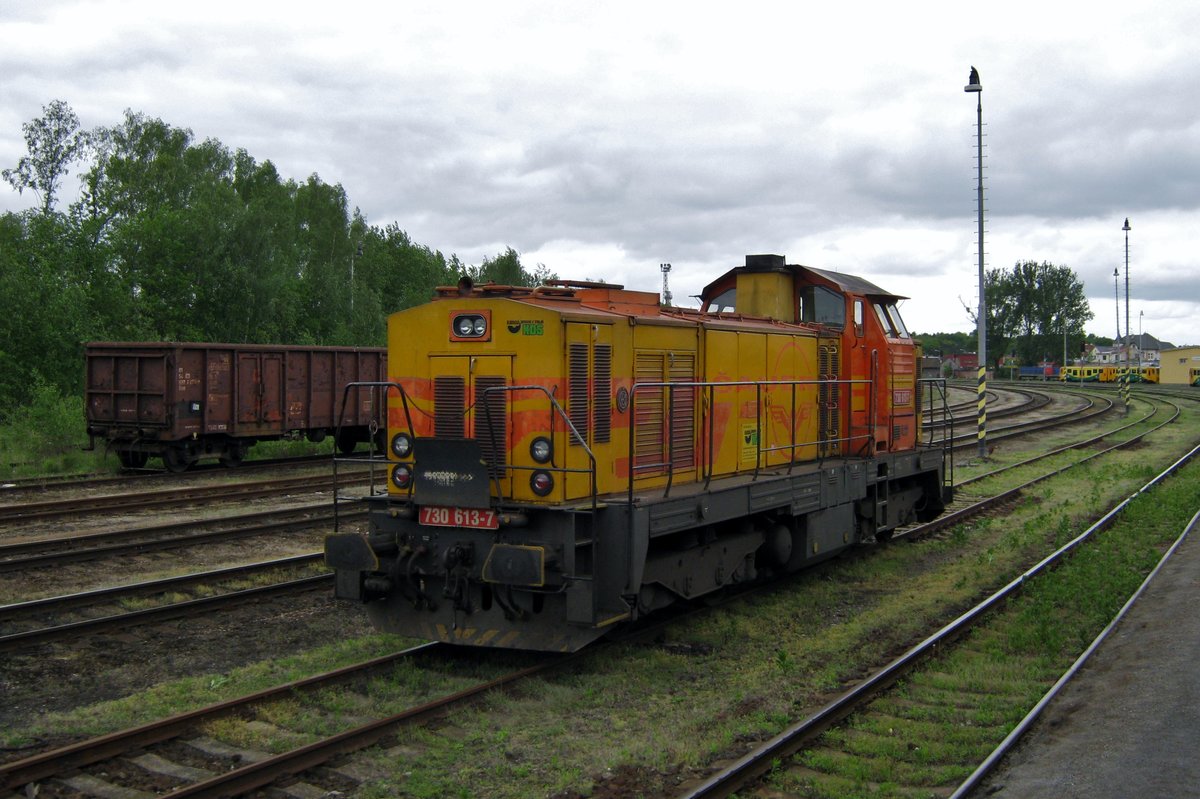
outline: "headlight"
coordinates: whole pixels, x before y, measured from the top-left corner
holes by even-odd
[[[534,439],[530,446],[530,454],[533,460],[538,463],[548,463],[552,454],[550,441],[542,436]]]
[[[483,314],[461,314],[454,317],[452,324],[452,332],[456,338],[464,338],[485,339],[488,331],[487,320]]]
[[[407,433],[401,432],[392,437],[391,444],[391,450],[396,457],[401,459],[406,458],[411,454],[412,448],[412,439]]]

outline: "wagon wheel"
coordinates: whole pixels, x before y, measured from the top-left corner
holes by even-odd
[[[118,450],[117,454],[120,462],[123,467],[131,469],[137,469],[143,467],[148,460],[149,454],[145,452],[132,450]]]
[[[240,465],[243,461],[247,453],[247,448],[245,444],[239,442],[228,447],[219,459],[222,465],[228,468],[234,468]]]
[[[176,473],[180,473],[188,469],[192,465],[193,461],[181,447],[169,447],[163,452],[162,456],[164,464],[169,471]]]

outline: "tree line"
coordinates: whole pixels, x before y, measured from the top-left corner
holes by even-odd
[[[474,266],[414,241],[396,224],[369,225],[339,184],[327,184],[315,172],[302,182],[281,176],[270,160],[258,161],[243,149],[232,150],[212,137],[199,142],[191,131],[128,109],[119,124],[85,131],[68,103],[57,99],[43,107],[43,115],[23,125],[27,154],[0,174],[15,190],[37,195],[38,208],[0,216],[0,415],[28,401],[38,387],[51,386],[68,396],[82,393],[82,345],[89,340],[211,342],[383,346],[388,313],[427,301],[436,285],[453,285],[464,273],[481,282],[533,285],[549,275],[543,266],[527,271],[512,247]],[[79,198],[60,209],[59,194],[72,169],[82,178]]]

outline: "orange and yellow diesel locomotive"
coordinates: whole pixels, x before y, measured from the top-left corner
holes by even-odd
[[[336,571],[337,596],[365,603],[370,618],[380,629],[467,645],[573,651],[643,613],[769,574],[797,570],[865,540],[888,537],[898,526],[939,515],[948,496],[942,448],[922,443],[919,352],[897,312],[897,297],[857,277],[786,263],[781,255],[753,255],[704,289],[700,310],[663,307],[658,295],[609,284],[561,281],[536,288],[470,284],[438,290],[432,302],[391,315],[388,336],[388,494],[372,498],[368,533],[336,533],[326,538],[326,560]]]

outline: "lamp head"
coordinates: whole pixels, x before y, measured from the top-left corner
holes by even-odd
[[[978,72],[975,67],[972,66],[969,74],[968,85],[964,87],[964,92],[982,92],[982,87]]]

